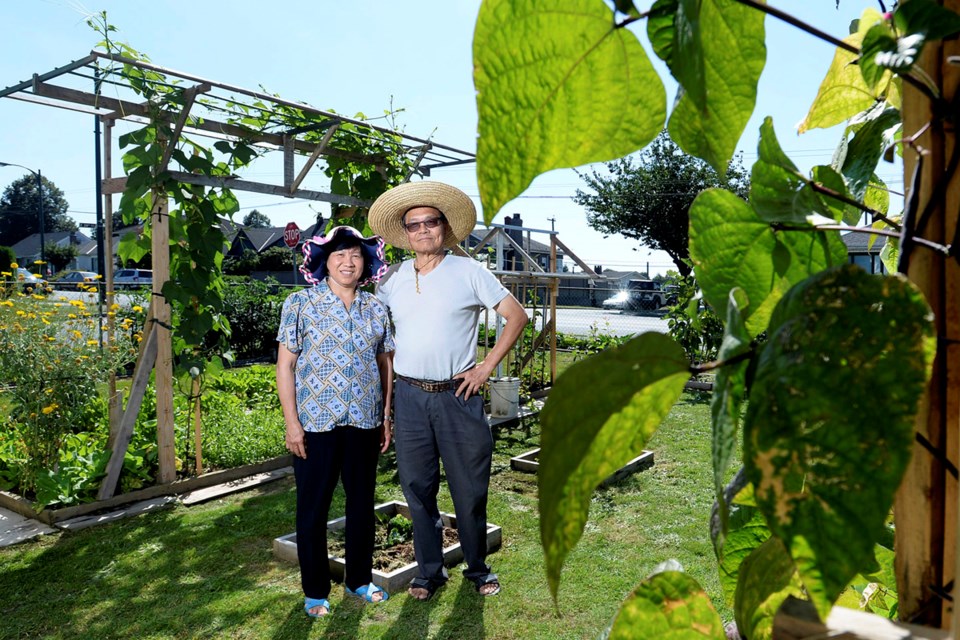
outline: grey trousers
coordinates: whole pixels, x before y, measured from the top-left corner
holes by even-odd
[[[477,584],[485,582],[491,569],[486,563],[486,512],[493,445],[493,439],[484,411],[482,398],[474,395],[466,402],[453,391],[429,393],[398,379],[395,390],[395,442],[400,483],[413,518],[415,554],[420,574],[417,584],[428,583],[434,589],[448,580],[442,554],[442,524],[437,503],[441,459],[455,509],[459,537],[467,567],[463,575]]]

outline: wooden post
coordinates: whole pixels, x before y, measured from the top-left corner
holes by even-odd
[[[202,475],[203,471],[202,456],[201,423],[201,406],[200,377],[193,378],[192,394],[194,402],[194,426],[195,448],[195,472],[197,476]]]
[[[934,592],[953,581],[956,586],[958,506],[957,480],[947,472],[943,463],[920,445],[915,445],[912,460],[895,499],[896,545],[896,569],[900,619],[933,627],[948,628],[952,622],[948,604]],[[906,275],[921,289],[934,312],[938,345],[931,379],[917,416],[916,431],[933,446],[941,457],[957,466],[960,428],[960,268],[956,261],[923,249],[913,250]],[[960,199],[960,176],[954,175],[939,201],[933,201],[936,186],[946,180],[946,167],[956,146],[956,125],[936,118],[929,99],[904,81],[903,116],[904,139],[930,126],[916,141],[925,151],[920,179],[912,186],[919,192],[919,215],[929,204],[933,213],[918,235],[943,244],[950,244],[955,237]],[[948,57],[960,54],[960,44],[955,40],[927,43],[918,64],[941,90],[944,101],[953,105],[960,80],[960,69],[947,63]],[[905,185],[910,190],[918,154],[909,148],[904,150]],[[960,0],[943,0],[943,7],[960,12]],[[954,586],[954,598],[960,593]]]
[[[557,346],[556,331],[557,325],[556,321],[559,278],[555,277],[550,280],[550,292],[549,296],[550,312],[550,323],[552,327],[550,339],[550,380],[551,386],[555,381],[557,373]],[[549,269],[551,273],[558,274],[557,263],[557,252],[556,235],[551,233],[550,240],[550,256]]]
[[[104,248],[105,264],[100,265],[100,270],[104,275],[103,281],[98,282],[98,286],[104,287],[106,294],[106,300],[108,309],[112,308],[115,298],[113,286],[113,249],[112,236],[113,232],[112,221],[112,193],[104,193]],[[109,429],[108,448],[112,448],[118,432],[123,415],[122,400],[117,388],[116,373],[111,371],[108,381],[108,411]],[[114,125],[114,119],[103,118],[103,181],[109,180],[112,176],[112,129]],[[114,316],[108,316],[108,339],[111,343],[116,341],[116,325]]]
[[[173,482],[176,478],[173,400],[173,363],[171,325],[171,307],[161,294],[163,284],[168,281],[170,264],[168,198],[164,190],[154,189],[152,193],[151,231],[152,235],[152,294],[156,320],[154,330],[157,335],[157,354],[155,372],[155,382],[157,398],[157,426],[159,469],[158,483],[163,484]]]

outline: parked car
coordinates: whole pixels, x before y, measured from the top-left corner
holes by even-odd
[[[64,271],[51,278],[51,284],[55,289],[66,290],[78,290],[92,286],[95,286],[99,279],[99,275],[93,272],[87,271]]]
[[[669,294],[661,288],[660,283],[650,280],[630,280],[626,288],[619,291],[614,295],[601,303],[602,308],[608,308],[626,310],[656,310],[667,304]]]
[[[18,267],[14,276],[24,292],[39,292],[46,287],[47,281],[26,269],[21,267]]]
[[[115,289],[129,289],[152,285],[152,271],[143,269],[122,269],[117,271],[114,277],[113,281]]]

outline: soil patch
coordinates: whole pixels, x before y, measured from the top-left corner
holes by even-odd
[[[388,573],[407,565],[415,562],[415,556],[412,538],[412,531],[403,531],[401,536],[396,527],[390,524],[395,520],[385,521],[378,519],[375,529],[375,537],[373,557],[373,569],[384,573]],[[328,530],[328,554],[340,558],[344,558],[345,548],[345,537],[343,529]],[[459,542],[457,530],[446,526],[443,530],[443,548],[449,547]]]

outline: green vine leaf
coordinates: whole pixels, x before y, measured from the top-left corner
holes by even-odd
[[[873,26],[864,37],[859,64],[861,73],[868,87],[873,91],[887,70],[902,74],[909,72],[922,49],[925,41],[923,34],[912,34],[897,38],[888,22],[882,22]]]
[[[773,308],[788,289],[796,283],[832,265],[843,263],[846,259],[846,249],[837,232],[775,231],[749,205],[732,193],[719,189],[709,189],[699,195],[690,208],[690,253],[705,300],[715,308],[724,308],[730,291],[735,287],[742,287],[748,302],[740,308],[749,335],[756,336],[766,329]]]
[[[833,209],[824,197],[814,191],[810,184],[810,179],[803,175],[781,148],[775,134],[772,119],[768,115],[761,126],[758,147],[758,159],[751,169],[750,203],[760,217],[768,221],[801,224],[805,224],[811,214],[817,214],[837,220],[841,218],[844,205],[836,201]],[[828,175],[827,169],[820,169],[819,179],[827,182],[826,186],[838,191],[842,195],[847,195],[847,188],[842,178],[830,169],[836,179]]]
[[[858,56],[844,49],[837,48],[832,63],[805,118],[798,127],[799,134],[814,128],[827,128],[843,122],[874,105],[877,101],[886,102],[896,108],[900,108],[902,99],[899,79],[886,69],[874,89],[868,87],[857,64]],[[846,37],[842,41],[859,48],[863,42],[865,36],[872,26],[883,20],[881,14],[873,8],[867,8],[861,15],[856,32]]]
[[[552,169],[610,160],[642,148],[660,132],[667,112],[664,86],[635,35],[628,30],[614,26],[612,10],[601,0],[488,0],[481,5],[474,37],[474,80],[477,93],[478,122],[477,175],[485,223],[490,223],[502,206],[525,190],[536,176]]]
[[[616,640],[657,639],[662,640],[695,640],[700,639],[725,640],[726,636],[722,622],[709,597],[693,577],[679,571],[663,571],[643,581],[620,607],[607,639]]]
[[[684,90],[670,118],[668,127],[671,138],[686,152],[706,160],[720,175],[724,175],[737,145],[755,106],[757,84],[766,60],[764,13],[732,0],[681,0],[676,15],[671,68]]]
[[[894,23],[899,31],[904,34],[914,34],[923,33],[927,41],[945,39],[960,32],[960,16],[955,12],[945,8],[932,0],[910,0],[910,2],[899,2],[894,13]]]
[[[712,458],[715,490],[719,516],[721,537],[726,532],[728,507],[724,495],[724,487],[728,470],[737,448],[737,437],[746,387],[746,377],[747,361],[729,363],[729,361],[749,351],[751,338],[746,329],[740,309],[741,302],[746,302],[746,296],[741,288],[734,288],[729,292],[723,338],[716,359],[727,363],[717,371],[711,403],[712,425]]]
[[[854,136],[841,146],[841,153],[835,159],[835,165],[839,165],[840,170],[847,180],[851,196],[857,200],[865,199],[867,190],[872,181],[879,180],[874,173],[886,149],[892,145],[901,129],[901,118],[899,110],[891,108],[881,102],[852,120],[845,134],[845,140],[851,132]]]
[[[935,347],[931,313],[921,293],[904,278],[871,275],[851,264],[821,272],[796,285],[779,303],[770,321],[769,338],[759,356],[744,427],[744,460],[759,505],[771,530],[783,543],[793,558],[811,600],[823,618],[849,581],[873,560],[874,545],[882,536],[893,495],[908,464],[913,444],[913,419],[926,384]],[[870,381],[871,394],[846,393],[866,379]]]
[[[647,34],[655,54],[670,66],[672,61],[674,34],[674,16],[678,9],[679,0],[656,0],[648,12],[647,21]]]
[[[665,334],[646,333],[617,348],[608,349],[569,368],[557,381],[541,414],[541,440],[539,486],[541,537],[551,593],[556,597],[564,559],[580,538],[587,519],[592,492],[598,484],[638,454],[679,397],[689,376],[689,364],[681,347]],[[590,395],[582,393],[585,388],[591,389]]]
[[[787,552],[781,541],[776,538],[768,537],[745,558],[739,568],[737,589],[734,608],[737,627],[743,637],[760,639],[773,637],[773,624],[775,616],[782,603],[790,596],[804,598],[803,586],[791,557]]]

